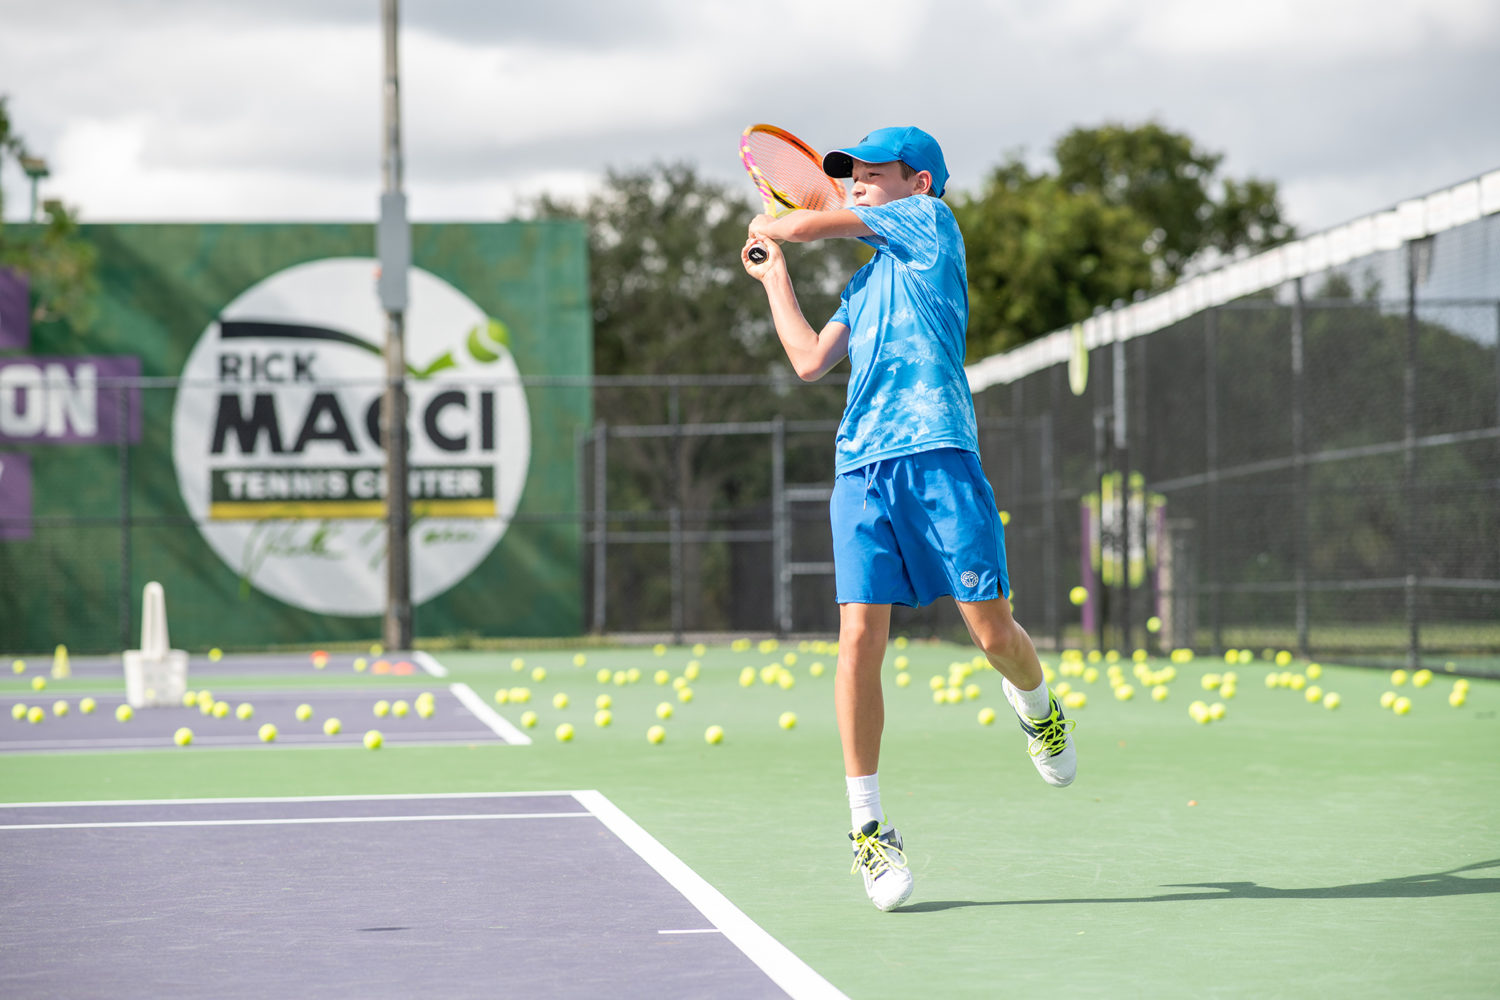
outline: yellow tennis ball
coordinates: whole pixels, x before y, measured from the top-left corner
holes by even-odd
[[[1126,684],[1122,684],[1114,688],[1114,695],[1117,700],[1123,701],[1127,701],[1132,699],[1134,695],[1134,689],[1132,685]]]
[[[670,681],[671,677],[670,672],[664,669],[659,669],[653,674],[653,679],[656,684],[660,686],[664,686]]]
[[[701,657],[706,654],[707,647],[701,643],[695,643],[692,649],[692,654],[696,657]]]
[[[294,713],[296,720],[304,722],[310,720],[313,714],[313,709],[311,705],[306,703],[302,703],[297,706]]]
[[[369,648],[369,653],[373,656],[381,656],[384,651],[382,644],[378,643],[373,643]]]
[[[653,725],[647,731],[647,739],[650,744],[658,744],[662,743],[666,735],[665,730],[661,725]]]
[[[1321,701],[1323,693],[1322,689],[1317,685],[1309,685],[1304,692],[1305,699],[1310,703],[1317,703]]]
[[[528,710],[522,713],[519,720],[521,724],[524,728],[532,728],[538,723],[538,715],[533,711]]]
[[[1431,670],[1423,668],[1419,670],[1412,675],[1411,679],[1414,686],[1419,687],[1425,687],[1431,682],[1433,675]]]
[[[724,731],[720,725],[711,725],[705,731],[704,737],[706,742],[711,745],[717,745],[723,742],[724,736]]]
[[[641,678],[642,674],[638,668],[633,667],[625,670],[625,682],[631,684],[638,683]]]
[[[739,685],[746,688],[754,686],[756,679],[756,673],[755,668],[747,666],[741,669],[739,677]]]
[[[553,696],[552,703],[554,708],[559,709],[566,709],[569,703],[569,696],[563,692],[558,692]]]
[[[359,657],[354,660],[352,665],[354,670],[357,672],[365,672],[368,667],[368,661],[363,657]]]
[[[692,701],[694,697],[694,691],[689,687],[684,687],[677,691],[678,700],[684,703],[688,703]]]
[[[203,714],[210,714],[216,718],[225,718],[229,716],[231,710],[227,702],[223,701],[206,702],[200,698],[200,708],[206,708]]]
[[[373,714],[378,718],[383,718],[389,715],[391,709],[391,705],[387,700],[381,699],[374,703],[373,708]]]
[[[1321,676],[1322,670],[1321,664],[1313,663],[1309,663],[1303,673],[1310,679],[1317,679]]]
[[[609,683],[613,676],[611,671],[606,668],[600,668],[596,673],[596,681],[602,684]]]
[[[1405,670],[1397,669],[1390,674],[1390,680],[1393,686],[1401,686],[1405,684],[1408,678],[1408,674]]]
[[[909,686],[911,682],[911,675],[907,672],[902,672],[896,675],[896,684],[900,687],[904,688]]]
[[[624,670],[615,670],[611,676],[611,682],[617,686],[624,686],[628,681],[628,673]]]
[[[1200,700],[1195,700],[1188,706],[1188,713],[1192,719],[1200,724],[1205,724],[1210,721],[1209,706],[1204,702]]]
[[[600,694],[595,700],[596,709],[602,710],[611,708],[613,703],[612,698],[609,694]]]
[[[123,704],[118,706],[115,712],[116,719],[121,722],[129,722],[133,717],[133,708],[128,704]]]
[[[363,738],[363,744],[367,749],[374,750],[383,747],[383,736],[380,731],[372,729],[366,732]]]
[[[1152,699],[1159,702],[1167,699],[1169,695],[1169,689],[1164,685],[1158,684],[1152,688],[1151,695]]]
[[[809,675],[815,678],[821,677],[825,672],[825,665],[820,661],[815,661],[809,665],[808,670]]]
[[[31,683],[32,690],[39,691],[44,690],[47,685],[47,681],[45,677],[39,675],[32,678]]]
[[[45,710],[39,706],[31,706],[26,713],[26,718],[29,723],[33,724],[37,724],[43,721],[45,717]],[[126,721],[125,718],[120,721]]]
[[[498,704],[506,704],[509,700],[509,689],[501,688],[496,691],[494,695],[494,701]]]
[[[271,723],[265,723],[259,728],[258,735],[260,740],[267,743],[272,742],[277,738],[278,732],[277,727]]]
[[[11,712],[13,719],[19,721],[25,719],[29,707],[21,703],[17,703],[12,706]]]
[[[52,710],[55,717],[63,717],[67,715],[69,711],[69,706],[67,701],[59,699],[53,703]]]
[[[691,661],[684,667],[683,676],[690,681],[694,681],[699,678],[701,671],[701,665],[696,661]]]
[[[26,668],[25,660],[20,659],[13,660],[11,665],[13,673],[18,675],[24,673]]]
[[[581,653],[577,653],[572,658],[572,662],[575,667],[583,667],[587,662],[587,658],[585,654]]]
[[[531,671],[531,677],[533,682],[540,683],[544,682],[547,677],[547,672],[544,667],[538,666]]]
[[[1465,704],[1467,695],[1467,689],[1459,688],[1456,687],[1450,691],[1448,698],[1448,702],[1453,708],[1461,707]]]
[[[1403,715],[1408,714],[1411,709],[1411,703],[1409,699],[1405,697],[1396,698],[1391,707],[1393,712],[1398,715]]]
[[[986,726],[992,725],[996,718],[996,713],[992,708],[986,707],[980,710],[977,717],[980,724]]]
[[[1397,699],[1395,692],[1389,690],[1382,693],[1380,697],[1380,706],[1383,708],[1391,708]]]
[[[780,727],[785,730],[791,730],[797,725],[797,717],[795,713],[790,711],[785,711],[779,716],[778,723]]]
[[[513,671],[518,672],[524,670],[525,662],[523,658],[517,657],[512,659],[510,666]]]
[[[176,730],[174,734],[174,743],[178,746],[186,746],[192,743],[193,737],[193,733],[191,729],[186,727],[181,727]]]
[[[653,647],[653,654],[659,657],[664,656],[667,651],[666,645],[662,643],[656,643]]]
[[[336,717],[330,717],[323,722],[323,732],[327,735],[331,736],[338,735],[341,731],[342,726],[340,720]]]
[[[1086,692],[1080,691],[1073,691],[1065,695],[1063,701],[1065,707],[1074,709],[1085,707],[1087,703],[1087,696]]]
[[[242,721],[252,719],[254,712],[253,706],[250,703],[246,702],[238,705],[235,710],[236,717]]]
[[[594,716],[594,722],[597,727],[604,728],[609,726],[612,722],[613,717],[612,712],[608,709],[599,709]]]
[[[665,720],[670,719],[674,711],[673,705],[669,702],[663,701],[656,706],[655,713],[658,718]]]
[[[196,707],[197,699],[197,692],[190,690],[186,690],[182,697],[182,705],[185,707]]]
[[[392,703],[391,710],[391,714],[398,718],[404,718],[409,714],[410,708],[409,704],[403,700],[398,700]]]
[[[1341,703],[1341,696],[1336,692],[1329,692],[1322,698],[1322,703],[1325,708],[1330,710],[1338,708]]]
[[[528,688],[520,687],[511,688],[509,696],[512,703],[528,703],[532,694]]]
[[[218,662],[223,656],[222,650],[217,647],[213,647],[208,652],[208,657],[211,662]]]
[[[555,738],[560,742],[569,742],[574,738],[575,732],[574,727],[568,723],[561,723],[555,729]]]

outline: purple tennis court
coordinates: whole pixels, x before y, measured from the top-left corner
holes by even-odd
[[[0,969],[0,995],[36,997],[413,997],[574,996],[764,998],[842,996],[596,791],[544,793],[18,804],[0,807],[0,922],[8,929]]]
[[[201,653],[189,656],[189,682],[198,684],[202,678],[270,676],[276,677],[318,673],[327,675],[359,673],[371,677],[387,675],[402,677],[424,675],[445,676],[446,672],[434,658],[423,652],[377,656],[344,652],[328,653],[320,668],[309,653],[228,653],[215,660]],[[69,668],[75,677],[124,679],[123,666],[120,655],[108,656],[89,655],[69,657]],[[49,658],[33,657],[26,661],[26,675],[46,675],[53,664]]]

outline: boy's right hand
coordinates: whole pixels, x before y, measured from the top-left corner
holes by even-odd
[[[764,280],[773,268],[781,264],[784,259],[780,245],[774,240],[759,236],[750,236],[742,248],[741,255],[742,263],[747,273],[758,280]],[[756,246],[765,252],[765,258],[758,263],[751,260],[748,252]]]

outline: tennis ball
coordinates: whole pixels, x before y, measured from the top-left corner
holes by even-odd
[[[13,660],[11,665],[13,673],[18,675],[24,673],[26,668],[25,660],[20,659]]]
[[[1318,663],[1309,663],[1303,673],[1310,679],[1317,679],[1321,676],[1322,668]]]
[[[230,713],[230,709],[228,703],[224,701],[217,701],[212,703],[205,714],[210,714],[216,718],[226,718]],[[202,708],[206,703],[200,699],[200,708]]]
[[[384,650],[382,644],[377,642],[372,644],[369,648],[370,655],[375,656],[381,656]]]
[[[628,673],[624,670],[617,670],[612,673],[611,678],[612,683],[617,686],[624,686],[628,681]]]
[[[197,692],[190,690],[186,690],[182,697],[182,705],[185,707],[195,707],[197,702]]]
[[[641,678],[642,674],[638,668],[632,667],[624,672],[626,682],[631,684],[638,683]]]
[[[692,701],[694,697],[694,691],[689,687],[684,687],[677,691],[678,700],[684,703],[688,703]]]
[[[1087,602],[1088,598],[1088,592],[1087,587],[1081,586],[1074,586],[1069,592],[1069,600],[1075,606],[1081,606]]]
[[[656,684],[660,686],[664,686],[670,681],[671,677],[670,672],[664,669],[659,669],[653,674],[653,679]]]
[[[1073,691],[1064,696],[1063,701],[1065,707],[1072,708],[1081,708],[1086,706],[1087,702],[1087,694],[1082,691]]]
[[[271,723],[265,723],[259,728],[258,733],[259,739],[263,742],[272,742],[277,738],[278,732],[277,727]]]
[[[1281,651],[1275,654],[1275,663],[1279,666],[1287,666],[1292,662],[1293,658],[1291,653],[1287,651]]]
[[[1154,634],[1160,632],[1162,625],[1161,619],[1156,616],[1152,616],[1147,619],[1146,625],[1147,631]]]
[[[610,682],[612,678],[612,672],[606,668],[600,668],[596,673],[596,681],[602,684],[606,684]]]
[[[582,653],[577,653],[572,658],[572,662],[575,667],[583,667],[587,661],[587,657]]]
[[[32,690],[41,691],[45,689],[47,685],[47,682],[45,677],[39,675],[32,678],[31,683]]]
[[[53,703],[52,710],[55,717],[63,717],[67,715],[69,711],[69,706],[67,701],[59,699]]]
[[[778,723],[781,728],[785,730],[789,730],[795,727],[797,723],[797,717],[795,713],[790,711],[785,711],[779,716]]]
[[[821,677],[825,672],[825,665],[820,661],[815,661],[807,667],[809,675],[815,678]]]
[[[904,655],[899,655],[894,658],[893,663],[894,668],[898,670],[905,670],[909,665],[909,658]]]
[[[692,655],[696,657],[701,657],[706,654],[707,648],[703,643],[695,643],[692,648]]]
[[[363,744],[367,749],[374,750],[383,747],[383,736],[380,731],[371,729],[365,733],[363,739]]]
[[[1135,693],[1133,686],[1126,684],[1122,684],[1114,689],[1114,695],[1118,701],[1127,701],[1132,699]]]
[[[532,728],[538,723],[538,717],[536,713],[528,710],[522,713],[519,720],[521,724],[524,728]]]
[[[1401,686],[1405,684],[1408,678],[1406,670],[1397,669],[1392,672],[1390,676],[1390,680],[1393,686]]]
[[[756,679],[756,672],[754,667],[747,666],[741,669],[739,677],[739,683],[741,687],[748,688],[754,686]]]
[[[1169,695],[1169,689],[1164,685],[1158,684],[1152,688],[1151,695],[1153,700],[1160,702],[1166,700]]]
[[[1397,698],[1395,692],[1387,690],[1380,697],[1380,706],[1387,709],[1392,707]]]
[[[534,683],[541,683],[545,681],[547,677],[547,672],[544,667],[538,666],[531,671],[531,677]]]
[[[253,706],[250,703],[246,702],[238,705],[235,710],[236,717],[242,721],[252,719],[254,712]]]
[[[12,706],[11,712],[13,719],[19,721],[25,718],[29,707],[21,703],[17,703]]]
[[[323,722],[323,731],[326,735],[333,736],[339,734],[342,728],[341,721],[336,717],[330,717]]]
[[[1305,699],[1310,703],[1317,703],[1321,701],[1323,693],[1322,689],[1317,685],[1309,685],[1304,692]]]
[[[1209,715],[1212,720],[1216,721],[1222,719],[1226,712],[1226,708],[1222,702],[1215,702],[1209,706]]]
[[[1300,691],[1306,687],[1307,681],[1306,677],[1302,674],[1291,674],[1287,685],[1293,689]]]
[[[133,717],[133,709],[128,703],[118,706],[115,712],[116,719],[121,722],[129,722]]]
[[[1411,708],[1411,703],[1409,699],[1405,697],[1396,698],[1391,707],[1393,712],[1398,715],[1403,715],[1408,714]]]
[[[659,725],[653,725],[647,731],[647,739],[650,744],[660,744],[664,739],[666,734],[664,728]]]
[[[221,649],[214,647],[208,651],[208,659],[212,662],[217,662],[222,659],[223,654]]]
[[[294,713],[296,720],[304,722],[310,720],[313,714],[313,710],[310,704],[302,703],[297,706]]]
[[[1448,703],[1455,708],[1463,706],[1466,700],[1467,690],[1455,687],[1450,693],[1448,697]]]
[[[494,701],[498,704],[506,704],[509,700],[509,689],[501,688],[496,691],[494,695]]]
[[[32,706],[27,710],[26,717],[27,721],[32,724],[37,724],[43,721],[45,717],[45,710],[39,706]]]
[[[699,678],[701,671],[701,665],[696,661],[691,661],[684,667],[683,676],[690,681],[695,681]]]
[[[1417,687],[1426,687],[1431,681],[1433,676],[1432,671],[1424,668],[1414,673],[1411,678],[1413,685]]]
[[[403,718],[409,714],[410,710],[410,706],[405,700],[397,700],[391,704],[391,713],[394,717]]]
[[[569,703],[569,696],[563,692],[559,692],[553,695],[552,701],[553,707],[557,709],[566,709]]]
[[[387,700],[381,699],[374,703],[373,708],[373,714],[378,718],[383,718],[388,716],[391,709],[391,705]]]
[[[190,728],[182,727],[176,730],[173,737],[174,743],[178,746],[187,746],[192,742],[194,734]]]
[[[528,688],[518,687],[510,689],[509,695],[511,703],[528,703],[532,694]]]
[[[1322,698],[1322,703],[1325,708],[1330,710],[1338,708],[1341,703],[1341,696],[1336,692],[1329,692]]]
[[[662,643],[656,643],[653,647],[653,654],[659,657],[664,656],[667,651],[666,645]]]
[[[894,644],[897,649],[903,649],[907,648],[909,641],[908,637],[904,635],[898,635],[894,640]]]
[[[1280,686],[1280,678],[1278,674],[1274,672],[1266,674],[1265,687],[1273,689]]]
[[[608,694],[600,694],[595,700],[596,709],[601,710],[611,708],[612,704],[612,697]]]
[[[986,707],[980,710],[977,717],[978,721],[981,725],[988,726],[994,723],[996,716],[995,712],[992,708]]]
[[[1193,720],[1200,724],[1206,724],[1210,719],[1209,708],[1207,704],[1200,700],[1195,700],[1188,706],[1188,713]]]
[[[655,713],[658,718],[665,720],[670,719],[674,710],[673,705],[669,702],[663,701],[656,706]]]
[[[704,737],[706,742],[711,745],[717,745],[723,742],[724,736],[724,731],[720,725],[711,725],[705,731]]]
[[[1226,700],[1234,697],[1237,693],[1237,685],[1226,681],[1220,685],[1219,692],[1220,696]]]
[[[575,734],[574,726],[568,723],[561,723],[555,729],[554,734],[556,739],[560,742],[568,742],[572,740]]]
[[[355,672],[363,672],[367,670],[368,666],[368,662],[364,657],[359,657],[354,660],[352,665]]]
[[[1090,684],[1096,683],[1099,677],[1099,672],[1097,668],[1090,666],[1083,670],[1082,675],[1084,682]]]
[[[610,726],[613,718],[612,713],[609,709],[599,709],[594,716],[594,722],[597,727],[604,728]]]
[[[510,666],[513,671],[518,672],[524,670],[525,662],[523,658],[517,657],[511,660]]]
[[[1222,681],[1221,675],[1214,673],[1205,673],[1201,679],[1201,684],[1204,690],[1215,690],[1221,685]]]
[[[980,686],[974,683],[969,683],[963,689],[963,695],[968,700],[976,700],[981,694]]]

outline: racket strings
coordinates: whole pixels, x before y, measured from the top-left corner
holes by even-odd
[[[755,133],[748,137],[745,146],[747,162],[753,166],[752,174],[775,201],[788,208],[802,208],[818,210],[829,210],[843,207],[845,195],[842,185],[825,174],[817,161],[809,156],[807,151],[774,135],[763,133]]]

